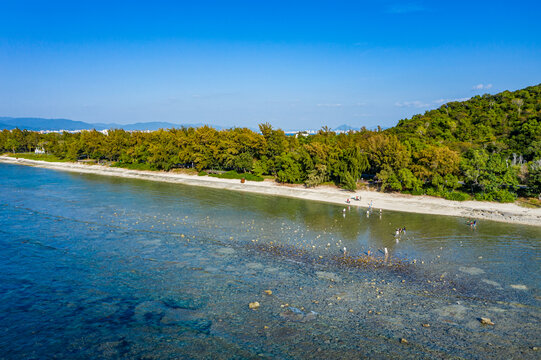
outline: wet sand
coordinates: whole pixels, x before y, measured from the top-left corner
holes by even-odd
[[[490,202],[467,201],[463,202],[452,201],[433,197],[383,193],[372,191],[360,191],[352,192],[329,186],[321,186],[309,189],[301,185],[279,184],[273,181],[253,182],[247,181],[242,185],[238,179],[226,179],[169,172],[133,170],[96,165],[39,161],[5,156],[0,156],[0,162],[6,163],[39,167],[64,171],[149,180],[215,188],[277,196],[283,196],[339,204],[346,206],[355,206],[367,208],[371,202],[374,211],[387,210],[438,215],[454,216],[528,225],[541,226],[541,209],[526,208],[513,204],[505,204]],[[359,195],[360,201],[350,199]],[[345,202],[349,197],[350,203]]]

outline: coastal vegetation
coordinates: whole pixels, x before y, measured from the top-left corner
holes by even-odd
[[[94,130],[71,133],[41,133],[19,129],[3,130],[0,134],[0,152],[33,152],[37,147],[59,160],[74,160],[90,159],[132,169],[169,171],[176,168],[190,168],[202,174],[211,170],[212,176],[262,181],[264,176],[270,176],[282,183],[302,184],[311,187],[330,182],[351,191],[369,183],[382,191],[399,191],[416,195],[425,194],[455,200],[471,199],[507,202],[513,202],[518,196],[539,197],[541,193],[541,84],[513,92],[506,91],[495,95],[476,96],[468,101],[446,103],[437,109],[399,121],[395,127],[386,129],[351,131],[347,133],[335,133],[325,126],[317,134],[289,136],[267,123],[259,125],[259,132],[244,128],[232,128],[219,131],[209,126],[161,130],[150,132],[110,130],[106,134]]]

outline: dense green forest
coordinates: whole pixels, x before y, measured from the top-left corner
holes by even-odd
[[[477,96],[467,101],[447,103],[434,110],[402,120],[394,128],[372,131],[364,129],[337,134],[325,127],[314,135],[287,136],[282,130],[273,128],[270,124],[260,124],[258,133],[242,127],[218,131],[210,127],[170,129],[151,132],[129,132],[117,129],[110,130],[107,135],[97,131],[83,131],[76,133],[52,133],[44,134],[22,130],[3,130],[0,134],[0,152],[31,152],[40,147],[57,158],[70,160],[93,159],[110,162],[115,166],[169,171],[176,168],[192,168],[198,171],[211,170],[229,170],[261,176],[273,176],[278,182],[304,184],[309,188],[329,181],[350,191],[365,185],[367,180],[382,191],[393,191],[440,196],[450,199],[463,200],[473,197],[479,200],[513,201],[519,196],[541,197],[541,84],[513,92],[506,91],[495,95]]]

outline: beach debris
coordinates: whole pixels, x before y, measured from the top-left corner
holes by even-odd
[[[249,303],[249,308],[254,310],[259,308],[260,307],[260,303],[256,301],[254,302]]]
[[[409,342],[404,338],[400,338],[400,342],[404,344],[407,344]]]
[[[429,325],[431,324],[426,323],[423,323],[422,326],[426,328],[431,326]]]
[[[482,317],[478,319],[481,323],[481,324],[486,325],[492,325],[493,327],[494,323],[491,320],[490,318],[486,318]]]
[[[272,295],[272,290],[264,290],[264,293],[267,295]]]

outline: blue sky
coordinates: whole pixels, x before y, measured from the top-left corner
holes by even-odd
[[[346,124],[358,127],[393,126],[400,119],[435,108],[447,101],[467,98],[479,94],[513,90],[541,83],[541,3],[534,1],[404,1],[170,1],[56,1],[4,1],[0,2],[0,116],[66,118],[83,121],[128,123],[150,121],[255,127],[263,121],[284,129],[316,128]]]

